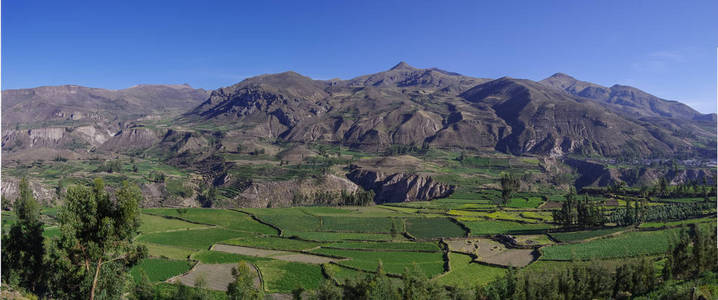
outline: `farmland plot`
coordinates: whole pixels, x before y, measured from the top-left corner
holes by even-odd
[[[455,223],[448,218],[408,218],[406,221],[407,232],[418,239],[432,239],[444,237],[462,237],[466,236],[466,231],[459,225]]]
[[[646,232],[630,232],[619,235],[615,237],[599,239],[577,244],[572,244],[558,245],[542,248],[543,255],[541,259],[552,260],[569,260],[574,259],[609,258],[630,257],[642,255],[649,255],[665,253],[669,247],[671,240],[675,240],[680,229],[665,230]]]
[[[406,268],[411,268],[415,263],[425,275],[430,278],[443,272],[443,267],[444,263],[442,253],[438,252],[431,253],[423,252],[387,252],[371,251],[349,250],[320,248],[311,252],[315,253],[350,258],[352,259],[336,262],[341,265],[352,267],[371,272],[375,272],[380,260],[386,272],[399,275],[403,273]]]

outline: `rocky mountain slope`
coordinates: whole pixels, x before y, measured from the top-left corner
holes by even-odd
[[[475,78],[434,68],[418,69],[403,62],[385,71],[345,80],[315,80],[294,72],[261,75],[210,92],[183,85],[143,85],[121,90],[109,90],[71,86],[46,87],[2,91],[2,130],[3,170],[12,165],[14,174],[39,174],[45,190],[62,192],[53,185],[90,176],[111,176],[116,181],[129,178],[141,182],[149,206],[247,206],[256,207],[302,205],[328,191],[336,195],[361,189],[374,191],[376,203],[445,198],[455,190],[454,182],[468,182],[461,174],[448,174],[456,165],[486,166],[484,173],[471,173],[471,181],[484,187],[492,187],[498,173],[513,168],[490,161],[500,156],[503,163],[513,158],[524,167],[538,167],[526,180],[559,186],[606,185],[619,180],[633,184],[648,184],[658,176],[671,176],[671,181],[694,180],[707,176],[705,162],[716,158],[716,114],[704,115],[679,102],[661,99],[634,88],[616,85],[608,88],[559,73],[541,81],[504,77],[496,79]],[[588,158],[642,165],[640,160],[692,160],[701,167],[686,166],[684,174],[671,174],[646,166],[637,176],[631,167],[609,168]],[[111,159],[130,163],[115,174],[102,164]],[[207,193],[220,195],[218,202],[206,204]],[[555,162],[557,168],[541,168],[543,160]],[[443,157],[422,157],[430,148]],[[464,152],[479,158],[464,163]],[[303,202],[297,205],[297,191],[301,193]],[[157,179],[156,170],[169,178]],[[51,168],[41,161],[54,161]]]
[[[540,82],[505,77],[494,80],[475,78],[435,69],[418,69],[401,63],[387,71],[346,80],[319,81],[291,72],[253,77],[230,87],[213,91],[209,99],[183,117],[185,122],[196,124],[207,122],[218,124],[235,124],[234,130],[249,138],[260,138],[299,142],[331,142],[361,149],[378,151],[396,144],[444,148],[491,149],[518,155],[525,153],[560,156],[567,153],[608,156],[636,155],[667,156],[683,153],[710,152],[716,136],[705,128],[715,128],[715,124],[686,125],[677,124],[676,120],[701,120],[709,118],[680,103],[663,100],[630,87],[617,86],[607,89],[597,85],[569,79],[566,75],[559,74]]]

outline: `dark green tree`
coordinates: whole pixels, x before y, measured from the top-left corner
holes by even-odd
[[[260,299],[264,299],[263,291],[255,286],[255,281],[257,281],[256,273],[252,270],[246,261],[240,261],[236,267],[232,269],[232,274],[234,278],[233,282],[229,283],[227,293],[228,299],[234,300],[249,299],[247,300]]]
[[[70,187],[66,194],[64,206],[60,210],[58,216],[61,231],[61,235],[55,242],[50,254],[53,270],[53,289],[58,298],[88,298],[92,300],[97,296],[101,298],[119,298],[123,293],[128,269],[146,255],[147,249],[143,246],[136,246],[132,241],[138,233],[140,222],[140,213],[138,205],[142,198],[139,188],[126,182],[114,193],[114,202],[106,191],[102,179],[97,178],[92,188],[77,186]]]
[[[27,179],[23,177],[19,185],[19,196],[16,200],[14,205],[17,222],[12,225],[7,235],[3,234],[2,241],[2,280],[11,283],[16,283],[20,286],[38,295],[44,295],[46,291],[46,272],[44,260],[45,253],[43,231],[43,225],[40,219],[40,206],[34,198]]]
[[[517,191],[520,185],[519,180],[509,173],[504,173],[500,180],[501,187],[501,191],[502,205],[507,205],[509,202],[513,193]]]
[[[155,298],[154,292],[154,288],[147,274],[144,270],[141,270],[141,277],[139,282],[135,283],[132,296],[132,299],[137,300],[151,300]]]

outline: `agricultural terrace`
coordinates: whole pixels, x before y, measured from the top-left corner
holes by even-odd
[[[435,282],[446,286],[467,287],[485,284],[504,275],[509,267],[544,269],[574,261],[601,259],[606,261],[643,256],[660,258],[684,230],[690,232],[690,225],[709,228],[715,224],[715,211],[696,198],[657,198],[641,204],[634,195],[613,199],[593,194],[590,199],[599,206],[608,221],[600,226],[567,225],[560,213],[566,197],[559,195],[540,196],[534,193],[517,193],[504,205],[497,204],[498,192],[460,189],[448,198],[425,202],[395,203],[362,207],[313,207],[218,209],[182,208],[143,209],[141,217],[141,233],[135,240],[148,248],[150,256],[131,269],[132,279],[137,280],[146,275],[162,293],[171,293],[177,283],[193,287],[198,279],[208,281],[205,287],[215,291],[213,297],[222,298],[227,283],[231,281],[231,268],[240,261],[246,261],[258,275],[257,285],[267,293],[289,294],[299,287],[309,290],[317,288],[326,278],[338,284],[375,272],[380,264],[390,276],[399,277],[408,269],[415,268]],[[45,224],[45,236],[49,238],[60,233],[55,221],[57,210],[46,209],[42,211]],[[3,232],[16,220],[12,211],[2,211]],[[644,207],[636,221],[631,219],[639,207]]]

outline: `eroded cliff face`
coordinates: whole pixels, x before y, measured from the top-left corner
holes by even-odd
[[[292,180],[269,182],[259,182],[253,183],[240,194],[231,201],[227,203],[219,203],[223,207],[250,207],[254,208],[273,207],[287,207],[297,205],[311,205],[315,194],[318,193],[328,193],[339,194],[343,191],[347,193],[354,193],[358,188],[358,186],[345,178],[329,174],[319,179]],[[297,203],[297,198],[302,198],[303,202]]]
[[[425,175],[409,174],[400,172],[388,174],[379,170],[363,168],[356,166],[351,166],[351,171],[346,175],[350,180],[367,190],[373,190],[376,194],[375,199],[375,203],[415,201],[426,201],[449,196],[454,190],[454,186],[438,182],[430,176]]]
[[[708,183],[715,183],[715,179],[714,175],[710,170],[698,168],[694,169],[683,169],[675,170],[668,168],[638,167],[630,168],[611,168],[599,163],[567,158],[564,162],[569,166],[575,169],[579,176],[574,183],[577,189],[588,186],[606,186],[620,182],[624,182],[630,186],[648,186],[657,184],[660,178],[666,178],[670,184],[679,184],[694,181],[702,182],[704,177]]]
[[[1,186],[1,193],[4,201],[8,201],[8,203],[2,203],[3,207],[12,207],[19,194],[19,185],[20,181],[18,178],[7,176],[3,176]],[[46,205],[50,205],[57,199],[57,193],[53,188],[33,180],[29,180],[29,186],[33,193],[33,197],[40,203]]]

